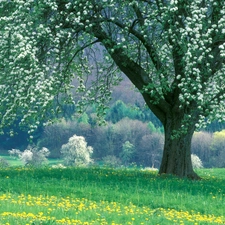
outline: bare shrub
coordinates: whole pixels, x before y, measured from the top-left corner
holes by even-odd
[[[121,166],[121,164],[122,164],[120,159],[117,157],[113,155],[109,155],[105,157],[103,157],[103,164],[108,167],[112,167],[113,168]]]
[[[211,145],[213,141],[213,134],[208,132],[202,131],[198,132],[195,132],[192,139],[192,143],[191,147],[192,153],[199,156],[204,163],[205,167],[210,167],[213,165],[211,164],[212,156]]]
[[[163,134],[154,132],[156,133],[145,135],[141,138],[138,146],[137,157],[139,162],[142,166],[149,167],[154,167],[159,168],[163,150],[164,137]]]
[[[224,167],[225,165],[224,157],[225,155],[225,130],[221,130],[223,131],[214,132],[213,135],[213,140],[210,147],[211,152],[210,156],[211,156],[210,160],[212,168],[213,167]]]

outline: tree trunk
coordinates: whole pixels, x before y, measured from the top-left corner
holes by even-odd
[[[194,115],[194,110],[197,105],[189,105],[184,108],[179,108],[179,97],[180,89],[173,87],[170,92],[162,87],[165,92],[162,96],[158,93],[157,88],[151,87],[155,82],[149,77],[149,73],[144,70],[141,66],[130,58],[126,54],[122,48],[118,47],[114,41],[112,41],[111,37],[108,37],[106,32],[102,29],[100,25],[96,25],[93,30],[95,37],[102,42],[114,61],[122,72],[129,78],[136,88],[140,90],[145,101],[149,108],[164,125],[165,137],[164,151],[161,165],[159,173],[172,174],[182,178],[185,177],[192,179],[199,179],[199,178],[193,169],[191,159],[191,141],[195,128],[195,123],[197,120],[198,115]],[[183,124],[185,116],[184,111],[193,116],[192,120]],[[175,69],[180,72],[184,71],[180,67],[179,61],[176,56],[175,62],[179,62],[178,63]],[[186,126],[186,132],[180,132],[182,125]],[[179,131],[179,137],[174,138],[174,131]],[[157,71],[158,67],[158,60],[155,64]],[[149,90],[143,91],[147,86],[149,86]],[[154,51],[149,45],[148,47],[150,51]],[[150,58],[155,61],[154,57],[150,56]],[[179,53],[177,57],[181,57]],[[149,91],[153,91],[154,95]],[[113,51],[110,49],[116,49]]]
[[[165,140],[164,147],[163,156],[159,172],[159,174],[172,174],[182,178],[197,179],[201,179],[194,171],[192,166],[191,157],[191,142],[192,138],[195,128],[195,124],[193,121],[186,124],[186,132],[179,132],[174,134],[174,130],[180,129],[182,125],[182,120],[183,116],[174,113],[167,116],[164,124]]]

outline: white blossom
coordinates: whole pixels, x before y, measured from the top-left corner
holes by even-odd
[[[62,145],[61,152],[62,153],[65,165],[73,165],[77,166],[86,165],[90,164],[92,161],[91,157],[90,157],[93,152],[93,148],[91,146],[87,146],[87,144],[84,137],[73,135],[69,140],[67,144]]]

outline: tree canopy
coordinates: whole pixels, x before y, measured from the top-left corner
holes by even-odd
[[[19,0],[13,1],[3,0],[0,10],[0,31],[1,43],[0,47],[1,95],[1,126],[3,127],[20,115],[22,123],[27,121],[34,126],[30,121],[37,123],[55,101],[66,96],[58,93],[69,93],[72,79],[76,76],[79,80],[77,91],[84,92],[84,96],[77,104],[77,108],[81,109],[88,102],[96,103],[99,114],[104,114],[105,105],[110,97],[110,87],[119,80],[116,68],[125,74],[142,94],[147,105],[163,124],[165,132],[165,144],[160,173],[170,173],[183,177],[197,178],[191,164],[190,144],[194,130],[202,125],[217,119],[221,121],[225,119],[225,88],[224,84],[225,72],[225,0],[198,0],[194,1],[174,0],[167,1],[163,0],[101,0],[79,0],[75,1],[65,0],[31,0],[27,1]],[[91,86],[85,86],[87,76],[95,73]]]

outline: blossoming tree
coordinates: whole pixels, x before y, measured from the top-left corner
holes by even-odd
[[[224,1],[212,0],[197,0],[193,1],[173,0],[84,0],[71,1],[67,0],[18,0],[12,1],[2,0],[0,10],[0,52],[0,68],[1,72],[0,83],[1,127],[10,124],[21,113],[21,123],[33,121],[31,130],[35,128],[40,119],[52,104],[54,98],[61,92],[68,92],[74,75],[79,79],[80,84],[77,90],[85,92],[82,101],[78,102],[77,107],[81,108],[88,101],[96,103],[100,114],[104,111],[104,106],[110,94],[110,86],[118,80],[113,70],[113,63],[126,75],[141,93],[147,105],[163,124],[165,132],[164,152],[159,173],[165,173],[174,174],[180,177],[198,178],[192,168],[190,146],[193,133],[195,129],[215,119],[224,120],[225,116],[225,87],[224,83],[225,75],[225,6]],[[85,87],[85,75],[94,70],[98,72],[92,87]],[[91,63],[97,62],[96,66],[88,71],[88,59],[92,59]],[[92,60],[97,53],[98,42],[102,46],[97,59]]]
[[[36,167],[40,167],[47,164],[48,161],[47,158],[49,156],[50,152],[47,148],[43,147],[42,149],[38,149],[37,147],[33,146],[29,146],[23,151],[21,151],[17,149],[13,149],[8,151],[11,157],[12,156],[17,156],[23,163],[25,165]]]
[[[86,166],[91,163],[94,161],[91,158],[91,154],[93,153],[93,149],[91,146],[87,146],[87,142],[86,142],[84,137],[82,136],[73,135],[73,136],[69,138],[69,140],[67,144],[62,145],[61,152],[62,153],[64,162],[66,166]]]

